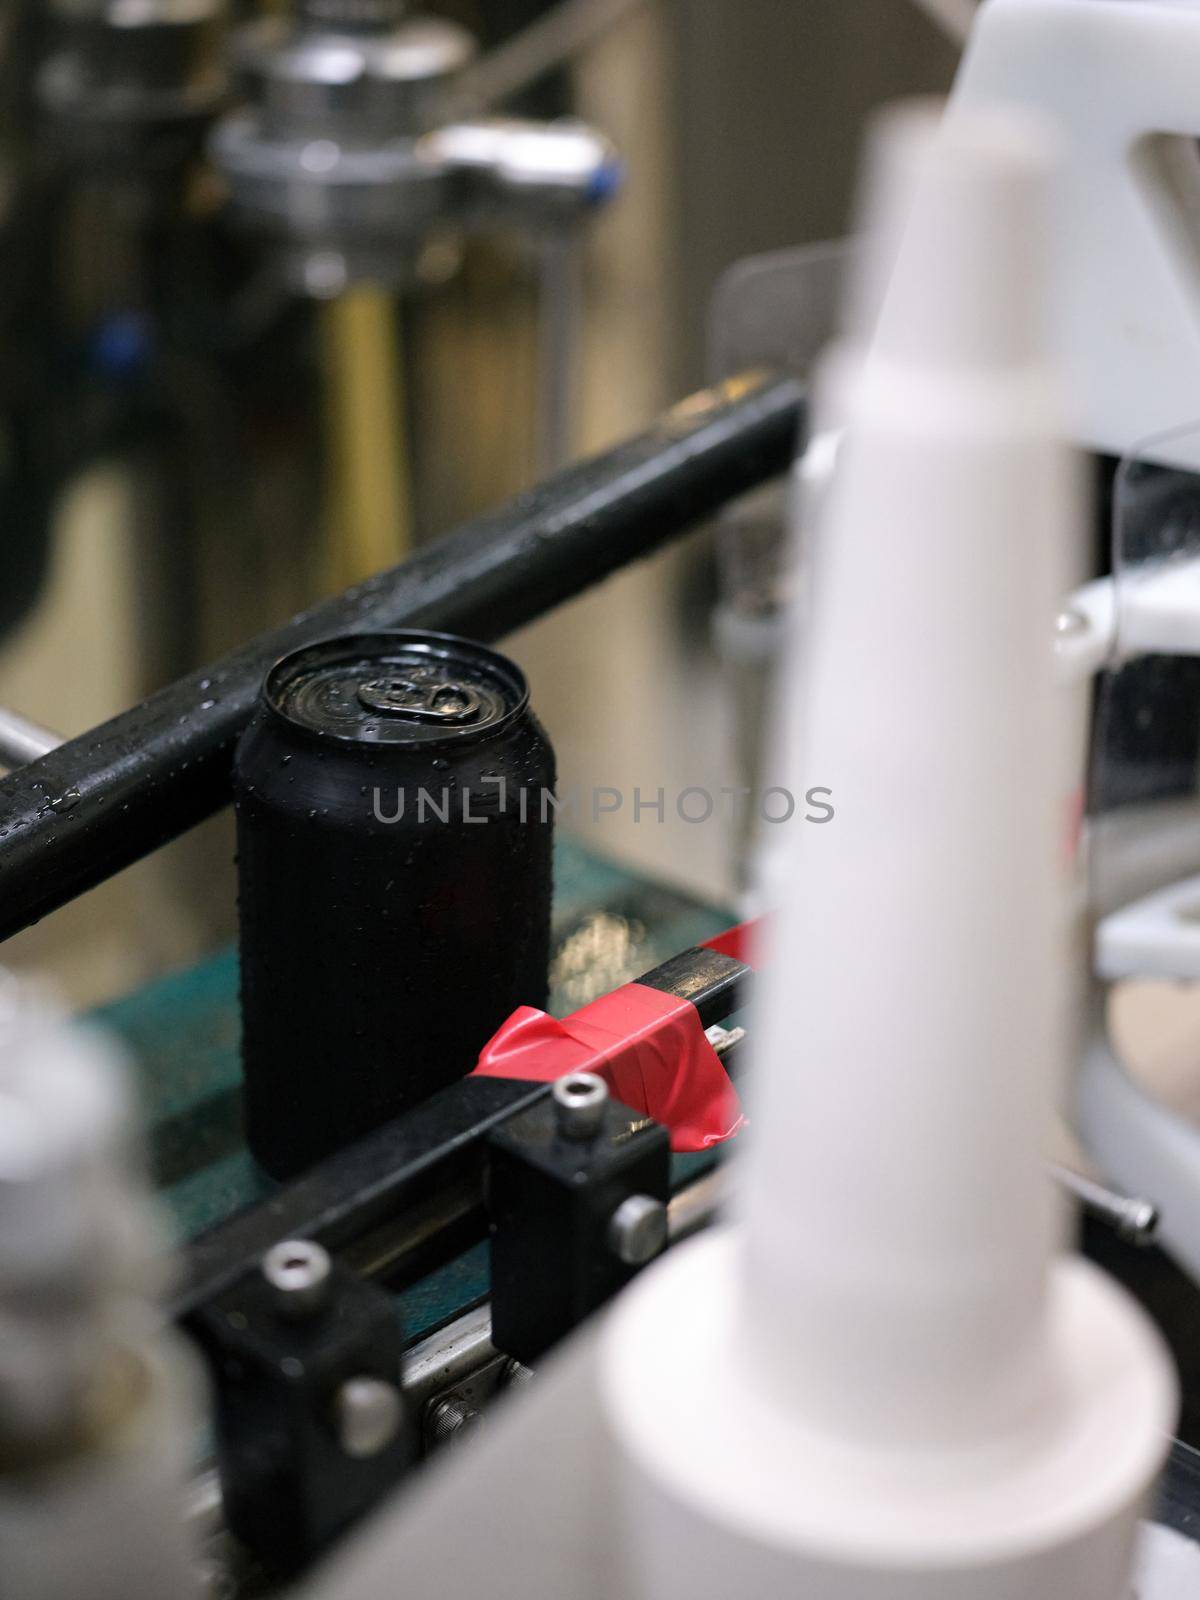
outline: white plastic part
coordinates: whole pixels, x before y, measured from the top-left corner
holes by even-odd
[[[1091,900],[1095,912],[1103,916],[1195,872],[1200,856],[1200,797],[1190,796],[1127,804],[1090,821],[1088,848],[1095,864]]]
[[[859,377],[886,295],[908,222],[931,118],[940,115],[943,102],[930,98],[901,102],[871,128],[856,201],[862,225],[845,267],[846,286],[837,319],[837,330],[814,373],[807,442],[792,471],[790,539],[794,597],[788,614],[774,686],[774,761],[778,773],[797,772],[801,762],[803,704],[788,688],[802,670],[819,555],[814,537],[835,478],[845,441],[847,401]],[[759,839],[754,860],[754,880],[738,908],[747,919],[774,910],[786,891],[788,836],[786,829],[768,828]]]
[[[1200,557],[1180,557],[1145,563],[1125,573],[1118,582],[1111,577],[1095,579],[1072,593],[1062,608],[1055,649],[1065,679],[1069,681],[1093,675],[1097,672],[1143,654],[1200,655]]]
[[[639,1553],[629,1547],[621,1501],[638,1490],[637,1480],[617,1488],[629,1465],[613,1429],[608,1399],[597,1391],[604,1326],[593,1322],[539,1365],[536,1381],[503,1398],[468,1448],[448,1451],[393,1496],[360,1530],[351,1533],[295,1600],[397,1600],[399,1573],[404,1600],[451,1600],[483,1594],[497,1600],[630,1600],[629,1564]],[[1147,1524],[1140,1531],[1136,1600],[1195,1600],[1200,1547]],[[699,1323],[659,1325],[654,1336],[656,1361],[661,1338],[672,1338],[687,1377],[697,1365],[686,1351],[696,1340],[707,1346],[711,1329],[710,1308],[705,1306]],[[828,1592],[814,1583],[800,1590],[787,1573],[771,1600],[826,1600]],[[723,1581],[722,1600],[743,1595],[742,1570],[730,1568],[727,1550],[716,1581]],[[710,1396],[700,1392],[691,1408],[698,1428],[710,1414]],[[652,1418],[660,1417],[658,1396],[637,1391]],[[1051,1587],[1022,1600],[1060,1600],[1060,1590]],[[684,1298],[677,1306],[681,1317],[696,1305]],[[953,1497],[946,1499],[947,1518],[957,1510]],[[905,1600],[926,1600],[917,1586]],[[613,1314],[624,1317],[624,1297]]]
[[[1079,1133],[1091,1157],[1115,1183],[1153,1199],[1160,1212],[1158,1239],[1194,1278],[1200,1279],[1200,1130],[1159,1102],[1134,1080],[1109,1044],[1100,995],[1096,996],[1096,1018],[1075,1088],[1075,1119]]]
[[[1200,1545],[1169,1527],[1151,1526],[1144,1530],[1139,1550],[1139,1557],[1135,1575],[1137,1600],[1193,1600],[1200,1591]]]
[[[1096,908],[1104,913],[1096,929],[1093,961],[1098,978],[1091,1001],[1091,1026],[1073,1092],[1073,1121],[1092,1159],[1117,1183],[1154,1199],[1160,1214],[1158,1236],[1163,1247],[1200,1282],[1200,1128],[1159,1101],[1131,1076],[1107,1035],[1103,981],[1145,976],[1187,981],[1200,975],[1200,951],[1195,916],[1200,907],[1200,877],[1172,881],[1185,864],[1194,867],[1200,812],[1195,800],[1172,800],[1121,808],[1094,823],[1093,851],[1101,871],[1094,896]]]
[[[1092,823],[1093,913],[1102,913],[1095,929],[1091,965],[1097,979],[1110,982],[1140,977],[1192,982],[1200,978],[1200,878],[1195,875],[1199,816],[1194,799],[1122,808]],[[1161,1212],[1160,1236],[1165,1247],[1192,1276],[1200,1280],[1200,1129],[1158,1101],[1132,1079],[1108,1038],[1102,1014],[1096,1020],[1074,1091],[1074,1123],[1092,1158],[1116,1181],[1153,1196]],[[1182,557],[1142,565],[1121,577],[1096,580],[1072,594],[1062,615],[1074,624],[1057,632],[1056,653],[1063,682],[1084,684],[1096,670],[1145,653],[1200,655],[1200,560]]]
[[[1116,588],[1111,578],[1101,578],[1084,585],[1069,596],[1056,621],[1055,652],[1061,682],[1080,683],[1088,680],[1114,661],[1117,638]]]
[[[1200,980],[1200,876],[1193,876],[1137,901],[1104,918],[1097,927],[1095,946],[1095,970],[1098,977],[1110,981],[1139,977],[1185,980]]]
[[[854,1442],[801,1418],[789,1389],[779,1389],[753,1365],[759,1349],[741,1336],[734,1317],[744,1265],[736,1237],[707,1236],[677,1249],[630,1290],[613,1315],[604,1354],[602,1399],[618,1448],[616,1537],[630,1569],[621,1599],[775,1600],[790,1594],[809,1600],[1127,1600],[1137,1513],[1165,1452],[1174,1399],[1157,1336],[1136,1307],[1080,1259],[1062,1264],[1046,1305],[1052,1337],[1045,1352],[1059,1379],[1040,1423],[979,1439],[957,1451]]]
[[[1117,595],[1117,649],[1122,660],[1148,652],[1187,656],[1200,655],[1200,557],[1179,557],[1135,566],[1121,577]]]
[[[1064,744],[1072,742],[1077,697],[1057,687],[1050,637],[1083,537],[1085,505],[1078,463],[1067,450],[1042,320],[1046,148],[1036,129],[1009,113],[960,114],[928,150],[870,358],[836,357],[846,443],[818,525],[813,608],[801,658],[785,668],[795,702],[789,776],[830,785],[838,801],[836,827],[796,830],[765,989],[737,1234],[687,1245],[641,1279],[614,1315],[604,1351],[604,1401],[625,1466],[617,1482],[635,1600],[775,1600],[784,1593],[842,1600],[1127,1600],[1136,1520],[1164,1453],[1176,1391],[1157,1333],[1125,1294],[1085,1262],[1059,1256],[1062,1216],[1040,1165],[1064,1067],[1071,963],[1061,801]]]
[[[613,1526],[612,1458],[597,1392],[597,1326],[592,1323],[538,1365],[536,1379],[501,1398],[469,1445],[444,1451],[357,1534],[352,1534],[295,1600],[466,1600],[627,1600],[622,1551]]]
[[[1081,444],[1122,456],[1147,437],[1189,422],[1197,415],[1196,373],[1200,370],[1200,237],[1196,230],[1200,167],[1194,139],[1200,134],[1200,2],[1189,0],[984,0],[956,80],[950,112],[996,103],[1028,106],[1053,118],[1061,136],[1062,162],[1053,215],[1054,333],[1068,383],[1071,432]],[[1199,438],[1194,431],[1159,441],[1161,459],[1195,468]]]
[[[45,996],[0,971],[0,1593],[28,1600],[128,1600],[131,1595],[186,1600],[200,1584],[184,1523],[184,1492],[194,1444],[192,1360],[160,1328],[150,1299],[159,1282],[163,1241],[133,1149],[130,1105],[118,1056],[107,1036],[69,1021]]]
[[[90,1449],[43,1464],[36,1473],[0,1472],[0,1592],[9,1600],[191,1600],[199,1600],[202,1590],[200,1569],[184,1521],[184,1485],[192,1466],[197,1412],[193,1360],[172,1337],[161,1336],[140,1355],[141,1402],[95,1439]]]

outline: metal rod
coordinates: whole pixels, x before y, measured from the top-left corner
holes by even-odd
[[[25,718],[12,710],[0,708],[0,767],[13,769],[40,758],[58,747],[64,742],[61,736]]]
[[[713,1223],[719,1213],[727,1207],[731,1191],[728,1169],[722,1166],[714,1169],[680,1190],[672,1196],[668,1204],[668,1236],[671,1244],[679,1243]]]
[[[1048,1163],[1049,1173],[1059,1184],[1076,1198],[1087,1213],[1116,1231],[1123,1238],[1140,1246],[1153,1242],[1158,1220],[1158,1210],[1151,1202],[1121,1195],[1068,1168],[1055,1163]],[[722,1166],[672,1196],[668,1209],[670,1237],[674,1243],[709,1225],[730,1200],[730,1188],[727,1169]]]
[[[731,499],[787,469],[803,414],[803,390],[792,380],[746,376],[691,397],[638,437],[562,473],[498,511],[474,520],[422,551],[415,558],[329,600],[150,697],[140,705],[0,780],[0,939],[16,932],[170,840],[228,803],[232,747],[251,716],[264,672],[279,656],[305,643],[345,631],[411,626],[439,628],[491,640],[512,631],[635,559],[665,544]]]
[[[1158,1227],[1159,1213],[1153,1202],[1143,1198],[1126,1196],[1098,1183],[1073,1169],[1056,1163],[1051,1163],[1049,1170],[1058,1183],[1076,1198],[1085,1212],[1114,1229],[1123,1239],[1141,1246],[1153,1242]]]

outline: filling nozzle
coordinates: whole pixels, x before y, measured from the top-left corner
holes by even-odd
[[[878,186],[888,223],[873,235],[899,250],[872,343],[844,373],[847,434],[816,534],[814,617],[791,687],[802,712],[790,755],[793,779],[832,787],[839,807],[834,828],[802,831],[789,854],[776,960],[788,981],[769,987],[747,1183],[746,1324],[755,1347],[808,1407],[869,1431],[946,1439],[976,1434],[984,1419],[1013,1428],[1041,1405],[1045,1271],[1060,1227],[1040,1164],[1063,1056],[1057,987],[1067,956],[1060,905],[1061,820],[1050,781],[1066,724],[1048,645],[1070,549],[1083,536],[1077,462],[1054,430],[1053,379],[1041,352],[1038,244],[1050,160],[1035,133],[997,113],[921,146],[910,117],[902,125],[908,206],[896,207],[895,183]],[[796,1029],[803,1018],[804,1059],[780,1070]]]
[[[778,915],[762,988],[734,1229],[673,1251],[618,1305],[606,1354],[604,1395],[626,1467],[621,1501],[632,1529],[638,1600],[714,1600],[736,1583],[741,1600],[805,1593],[827,1600],[1126,1600],[1137,1516],[1164,1456],[1177,1396],[1159,1335],[1121,1289],[1064,1247],[1065,1209],[1042,1165],[1067,1057],[1074,962],[1069,821],[1062,780],[1076,707],[1054,671],[1053,624],[1085,538],[1087,506],[1081,463],[1068,445],[1045,325],[1046,215],[1055,155],[1048,134],[1022,114],[999,108],[938,118],[908,109],[876,141],[865,249],[842,338],[817,381],[815,430],[845,430],[812,525],[808,617],[783,666],[776,782],[831,789],[837,812],[829,828],[797,826],[771,862]]]

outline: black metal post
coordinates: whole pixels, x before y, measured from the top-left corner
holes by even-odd
[[[631,561],[665,544],[729,500],[786,469],[803,415],[803,389],[790,379],[745,378],[694,395],[636,438],[575,467],[436,542],[404,565],[381,573],[154,694],[139,705],[0,780],[0,939],[18,931],[194,825],[229,801],[230,751],[251,714],[263,674],[275,659],[300,645],[341,632],[407,626],[434,627],[491,641],[533,619]]]

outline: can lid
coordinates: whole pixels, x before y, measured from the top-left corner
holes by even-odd
[[[268,672],[262,693],[266,705],[292,725],[326,737],[364,744],[420,744],[475,737],[493,731],[519,713],[528,703],[528,686],[518,666],[481,644],[451,635],[418,629],[339,636],[307,646],[280,659]]]

